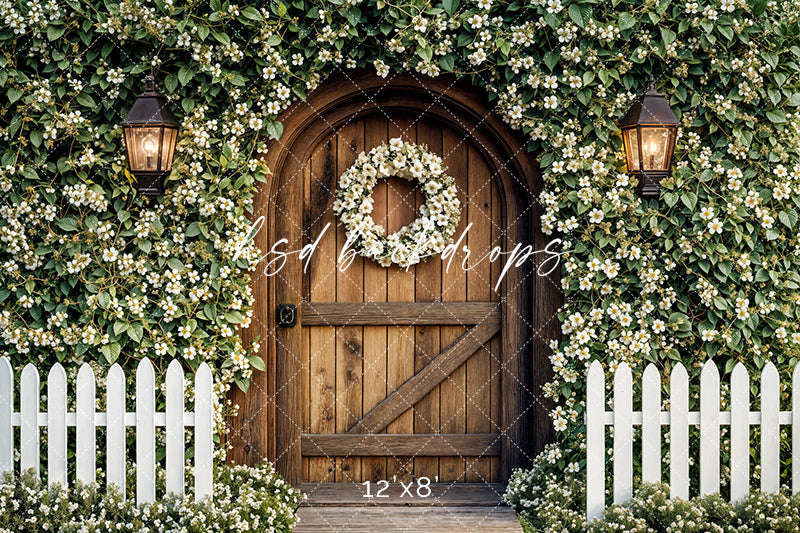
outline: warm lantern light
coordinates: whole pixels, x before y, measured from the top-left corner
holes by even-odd
[[[677,129],[679,122],[670,108],[665,96],[657,91],[655,80],[652,76],[648,83],[647,91],[636,101],[620,124],[629,174],[638,178],[638,194],[644,197],[658,196],[660,192],[660,181],[669,174],[674,151]]]
[[[163,178],[171,170],[179,123],[167,106],[165,97],[159,93],[152,73],[146,77],[146,87],[144,92],[138,96],[128,115],[122,123],[128,158],[131,170],[138,180],[138,193],[147,196],[156,196],[163,193]]]

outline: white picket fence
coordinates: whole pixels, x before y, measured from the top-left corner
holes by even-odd
[[[195,500],[212,495],[213,440],[212,377],[209,367],[204,363],[198,368],[195,378],[195,413],[184,412],[184,375],[179,361],[173,360],[169,365],[166,378],[166,412],[155,412],[155,376],[152,363],[147,359],[141,360],[136,371],[136,412],[125,412],[126,382],[122,368],[115,363],[107,374],[107,413],[95,411],[95,376],[89,364],[83,364],[78,372],[76,388],[76,412],[67,412],[67,383],[65,369],[57,363],[50,370],[47,381],[47,412],[40,412],[40,378],[36,367],[31,364],[25,366],[20,377],[20,412],[14,412],[14,374],[8,359],[0,356],[0,473],[14,471],[14,426],[20,427],[20,467],[24,470],[32,468],[39,475],[40,453],[40,427],[47,427],[47,466],[48,482],[67,485],[67,427],[76,426],[76,479],[85,483],[96,481],[96,427],[106,427],[106,476],[108,485],[116,484],[125,496],[126,443],[125,432],[128,426],[136,426],[136,504],[154,501],[156,476],[156,427],[166,426],[166,491],[176,493],[184,493],[184,428],[194,426]]]
[[[641,425],[642,458],[642,482],[660,482],[662,463],[662,426],[669,426],[670,464],[670,491],[672,497],[689,498],[689,425],[700,426],[699,476],[699,492],[703,494],[719,492],[720,480],[720,425],[730,425],[730,499],[735,502],[750,491],[750,426],[761,426],[760,457],[761,490],[766,492],[779,491],[780,467],[780,425],[792,425],[792,492],[800,493],[800,364],[794,369],[792,383],[792,411],[781,412],[779,407],[780,385],[777,369],[772,363],[766,363],[761,375],[760,411],[750,411],[750,378],[743,364],[738,363],[731,374],[730,393],[730,411],[720,411],[720,379],[718,369],[712,361],[706,362],[701,372],[700,411],[689,411],[689,383],[687,371],[680,363],[675,366],[670,376],[670,411],[661,411],[661,378],[654,364],[647,365],[642,378],[642,411],[633,411],[632,376],[629,366],[623,363],[616,369],[613,386],[613,411],[606,411],[605,380],[603,366],[595,360],[588,370],[586,410],[587,463],[586,508],[588,521],[603,514],[605,503],[606,426],[613,426],[613,501],[618,504],[631,498],[633,483],[632,454],[634,425]]]

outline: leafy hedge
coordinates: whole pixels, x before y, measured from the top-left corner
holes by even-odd
[[[740,360],[753,372],[772,359],[784,375],[800,354],[797,210],[800,206],[798,12],[792,0],[723,0],[676,2],[665,0],[441,0],[346,0],[138,2],[54,0],[47,2],[0,2],[0,87],[6,96],[0,105],[0,241],[0,349],[15,362],[94,359],[102,364],[150,355],[184,357],[191,367],[203,359],[216,365],[219,392],[235,381],[245,389],[251,370],[262,366],[254,346],[243,346],[235,330],[254,321],[248,273],[260,256],[246,239],[253,191],[268,172],[255,157],[267,136],[281,136],[277,113],[315,88],[328,74],[358,68],[374,69],[381,77],[405,70],[420,78],[448,73],[466,78],[487,94],[499,114],[529,140],[527,148],[539,154],[545,179],[543,230],[565,239],[563,341],[553,341],[555,378],[543,391],[557,404],[552,414],[562,449],[553,469],[582,468],[584,373],[587,362],[599,358],[611,369],[623,359],[638,369],[649,360],[665,370],[679,360],[698,374],[698,362],[713,356],[727,372]],[[119,123],[141,88],[143,73],[152,67],[182,122],[175,168],[158,202],[137,198],[126,170]],[[660,199],[640,202],[625,171],[616,124],[652,72],[681,121],[675,168]]]
[[[553,508],[538,516],[522,515],[521,522],[526,533],[558,531],[566,533],[600,533],[622,531],[630,533],[669,533],[673,532],[690,533],[752,533],[766,531],[786,533],[800,531],[800,495],[792,495],[787,489],[770,494],[753,491],[740,501],[732,505],[718,494],[708,495],[687,500],[679,498],[670,499],[668,486],[664,484],[644,484],[627,503],[608,507],[601,518],[594,520],[588,528],[584,523],[577,525],[572,522],[565,523],[555,518],[553,512],[558,503],[554,502]]]
[[[65,488],[59,485],[49,487],[29,471],[14,480],[6,475],[0,480],[0,533],[38,533],[45,531],[60,533],[105,533],[111,531],[137,533],[176,531],[187,533],[228,533],[234,531],[288,533],[297,521],[294,512],[300,500],[300,494],[276,475],[271,466],[266,464],[257,468],[224,466],[216,470],[212,498],[196,502],[191,491],[182,496],[170,494],[158,501],[137,507],[131,499],[123,500],[116,489],[108,491],[95,484],[85,485],[78,484]],[[158,491],[164,492],[163,478]]]

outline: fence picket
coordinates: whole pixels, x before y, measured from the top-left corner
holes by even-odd
[[[20,399],[21,435],[20,466],[23,471],[33,468],[37,477],[40,472],[40,435],[38,422],[40,385],[39,374],[36,368],[31,364],[27,364],[23,369],[20,381]]]
[[[178,494],[182,494],[184,490],[184,424],[183,420],[184,404],[184,379],[182,367],[177,359],[171,362],[168,367],[166,381],[166,491]]]
[[[154,501],[155,497],[155,385],[154,369],[151,362],[147,359],[143,359],[138,365],[136,374],[136,505]]]
[[[195,377],[195,497],[196,501],[212,496],[213,480],[213,380],[211,371],[207,363],[202,363],[197,370]]]
[[[48,431],[47,435],[48,443],[47,457],[48,461],[48,484],[59,483],[63,486],[67,486],[67,433],[66,418],[67,394],[66,373],[61,364],[57,363],[51,369],[48,376],[47,391]]]
[[[793,470],[792,475],[792,493],[796,494],[800,493],[800,364],[797,364],[793,372],[792,391],[792,459]]]
[[[587,381],[586,421],[587,431],[587,517],[589,521],[602,515],[605,502],[605,423],[603,419],[605,415],[605,376],[601,363],[596,360],[590,364]]]
[[[614,453],[613,457],[614,487],[614,503],[623,503],[632,497],[633,488],[632,465],[632,377],[630,367],[623,361],[616,370],[614,381]]]
[[[800,363],[795,367],[792,376],[792,411],[780,412],[780,378],[774,363],[767,363],[761,374],[761,412],[750,412],[750,377],[742,362],[735,366],[730,378],[730,412],[720,412],[720,377],[718,367],[710,360],[703,365],[700,377],[699,411],[689,411],[689,388],[688,373],[682,363],[675,364],[670,377],[670,412],[661,412],[661,377],[654,365],[648,364],[642,376],[641,411],[633,413],[631,371],[627,364],[621,363],[615,372],[613,389],[614,405],[610,412],[605,411],[605,377],[602,365],[596,360],[591,364],[587,376],[586,423],[587,523],[602,514],[605,501],[605,425],[614,425],[613,454],[613,503],[620,503],[631,497],[633,424],[642,425],[642,481],[649,482],[660,480],[661,424],[670,424],[670,497],[689,498],[689,426],[700,426],[699,482],[701,495],[720,492],[720,425],[731,425],[730,469],[731,473],[731,501],[735,502],[748,494],[750,487],[750,425],[761,425],[761,491],[776,492],[780,487],[780,425],[792,425],[792,493],[800,493]]]
[[[678,363],[672,370],[670,381],[670,496],[688,499],[689,478],[688,457],[689,442],[688,421],[688,373],[682,364]]]
[[[125,409],[125,391],[126,385],[124,373],[121,367],[115,363],[110,369],[107,376],[107,464],[107,486],[115,484],[120,491],[123,499],[125,498],[126,486],[125,478],[126,466]]]
[[[40,374],[32,364],[25,365],[19,380],[20,394],[20,412],[16,413],[14,407],[14,372],[7,357],[0,357],[0,474],[14,471],[14,426],[20,426],[20,465],[23,470],[34,469],[36,476],[40,475],[40,426],[47,426],[47,463],[48,483],[67,484],[67,425],[76,426],[75,479],[86,483],[96,481],[96,430],[98,425],[106,427],[107,485],[116,485],[124,499],[126,482],[126,427],[136,425],[136,504],[155,501],[156,461],[155,424],[166,426],[167,457],[165,462],[168,492],[184,493],[185,425],[195,426],[195,499],[200,500],[213,494],[213,377],[209,366],[203,362],[199,367],[195,379],[195,416],[185,412],[184,375],[179,360],[170,362],[166,378],[166,413],[155,413],[155,374],[153,365],[147,358],[140,361],[136,373],[136,412],[126,412],[126,378],[121,367],[115,363],[107,373],[106,413],[98,413],[96,407],[96,379],[89,364],[81,365],[76,382],[76,413],[68,413],[66,372],[60,364],[52,365],[47,378],[47,412],[40,414]]]
[[[76,424],[76,477],[78,481],[85,483],[92,483],[96,480],[95,465],[96,450],[95,403],[96,391],[94,374],[90,366],[86,362],[80,366],[77,379]]]
[[[659,373],[654,364],[649,363],[643,374],[642,397],[642,481],[647,482],[660,482],[661,478],[661,383]]]
[[[732,502],[737,501],[748,494],[750,486],[750,426],[749,421],[750,399],[750,377],[744,365],[740,362],[734,367],[731,377],[731,456],[730,460],[731,476],[731,487],[730,498]]]
[[[7,357],[0,357],[0,475],[6,472],[13,472],[13,453],[14,435],[12,421],[12,416],[14,412],[14,380],[13,371]]]
[[[701,372],[700,411],[700,495],[719,492],[720,479],[720,381],[718,369],[713,361],[709,359],[705,363]]]
[[[761,383],[761,488],[762,492],[772,492],[779,490],[779,472],[780,456],[779,433],[779,376],[774,363],[768,362],[762,370]]]

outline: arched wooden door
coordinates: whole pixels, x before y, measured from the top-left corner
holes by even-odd
[[[545,240],[532,226],[538,212],[533,199],[538,170],[514,137],[469,89],[447,81],[401,77],[385,80],[366,75],[330,80],[284,114],[284,136],[270,145],[267,157],[274,174],[269,189],[258,195],[255,216],[264,215],[268,224],[255,240],[264,254],[273,249],[294,253],[255,274],[256,319],[249,334],[261,333],[268,371],[255,379],[233,431],[234,458],[251,463],[267,454],[290,482],[355,482],[429,477],[432,481],[496,482],[506,480],[513,467],[526,465],[547,438],[549,424],[537,393],[548,366],[543,347],[557,307],[553,282],[532,274],[541,258],[506,269],[506,255],[492,262],[486,257],[495,246],[508,253],[518,244],[543,248]],[[342,252],[346,239],[332,208],[338,177],[364,152],[395,137],[427,146],[441,157],[456,182],[463,211],[456,237],[470,227],[451,261],[437,256],[406,270],[394,266],[386,268],[357,256],[348,267]],[[392,232],[414,218],[424,196],[401,179],[392,179],[376,187],[374,218]],[[280,304],[294,304],[298,310],[297,326],[277,327],[275,312]],[[312,256],[301,259],[297,251],[316,242]],[[546,301],[538,302],[533,293],[541,293]],[[463,245],[471,251],[465,264]]]

